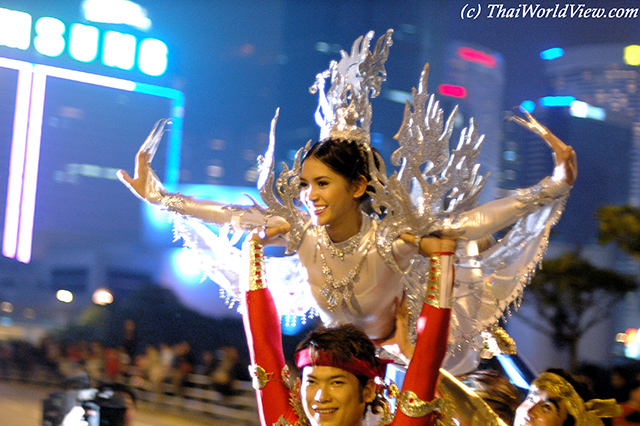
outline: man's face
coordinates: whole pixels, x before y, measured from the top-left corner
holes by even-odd
[[[562,426],[568,415],[566,407],[559,397],[551,392],[532,387],[525,400],[517,409],[515,415],[514,426]]]
[[[326,366],[306,366],[303,370],[301,389],[302,401],[305,412],[312,426],[357,426],[361,425],[367,402],[371,402],[375,395],[375,386],[371,380],[362,390],[356,376],[339,368]]]

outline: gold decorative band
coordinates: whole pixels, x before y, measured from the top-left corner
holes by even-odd
[[[403,391],[398,399],[397,405],[400,411],[408,417],[415,418],[423,417],[434,411],[442,411],[444,401],[440,398],[435,398],[433,401],[429,402],[422,401],[413,391]]]
[[[425,301],[426,303],[438,308],[451,308],[452,304],[453,267],[454,253],[444,252],[440,253],[434,253],[429,256],[429,272],[427,278]]]
[[[250,241],[249,244],[250,266],[249,291],[267,288],[264,260],[264,247],[259,241]]]
[[[440,290],[441,268],[440,255],[432,254],[429,258],[430,263],[429,268],[427,286],[425,298],[425,303],[429,304],[435,307],[440,307]]]

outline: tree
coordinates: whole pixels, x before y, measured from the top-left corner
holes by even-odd
[[[597,211],[597,216],[599,220],[599,235],[598,239],[599,243],[604,244],[612,242],[624,251],[640,260],[640,208],[628,205],[611,205],[602,207]]]
[[[602,269],[581,258],[578,253],[567,253],[559,258],[544,260],[541,269],[536,273],[527,287],[525,300],[534,302],[539,319],[535,319],[520,313],[518,317],[528,324],[551,337],[558,348],[568,348],[572,372],[578,367],[577,350],[579,341],[590,328],[611,317],[620,298],[629,292],[636,290],[638,285],[633,278],[607,269]]]

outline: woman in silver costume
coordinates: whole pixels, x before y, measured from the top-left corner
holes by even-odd
[[[320,93],[320,107],[316,118],[321,127],[320,141],[300,151],[291,170],[286,168],[277,181],[274,195],[273,153],[275,118],[272,127],[270,147],[263,161],[259,186],[266,208],[256,203],[250,207],[231,206],[170,193],[164,189],[150,167],[166,122],[162,122],[155,128],[137,154],[134,178],[122,170],[118,176],[138,198],[177,213],[177,221],[192,219],[218,225],[229,225],[244,231],[261,226],[278,227],[290,253],[296,253],[304,271],[302,280],[307,282],[317,310],[325,324],[350,322],[364,330],[372,339],[398,345],[394,351],[409,359],[411,350],[401,337],[394,339],[396,308],[405,291],[412,309],[412,301],[422,301],[426,287],[424,265],[419,256],[421,236],[433,234],[458,240],[460,249],[455,269],[456,283],[451,334],[453,344],[460,348],[498,320],[507,306],[517,299],[545,249],[550,228],[558,219],[577,174],[576,153],[530,115],[513,120],[542,137],[552,149],[556,164],[553,175],[535,186],[498,200],[474,207],[484,179],[476,176],[476,159],[481,142],[471,121],[471,131],[463,131],[458,148],[449,155],[449,141],[455,110],[445,125],[442,110],[430,99],[427,106],[426,80],[428,68],[423,72],[419,91],[414,91],[414,112],[407,106],[404,123],[396,138],[400,145],[394,163],[403,164],[399,173],[387,178],[382,160],[369,145],[370,106],[367,99],[376,95],[385,74],[383,66],[391,41],[391,30],[378,41],[374,53],[367,49],[373,33],[355,41],[351,56],[344,54],[340,63],[332,62],[329,72],[318,76],[314,89]],[[201,236],[195,238],[192,228],[179,227],[188,245],[207,250],[216,250]],[[511,226],[510,232],[497,243],[479,250],[477,242]],[[362,201],[370,199],[377,214],[364,214]],[[283,294],[307,291],[289,281]],[[331,74],[333,86],[324,94],[324,79]],[[275,296],[280,310],[287,314],[286,301]],[[303,202],[307,213],[295,207],[295,199]],[[452,265],[443,265],[442,271],[452,271]]]

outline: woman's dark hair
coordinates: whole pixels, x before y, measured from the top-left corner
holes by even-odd
[[[302,160],[302,164],[307,159],[312,157],[317,159],[345,178],[351,184],[357,182],[361,176],[365,178],[368,183],[371,179],[371,171],[369,168],[369,159],[367,151],[363,144],[353,141],[348,141],[332,139],[324,139],[313,144]],[[375,166],[379,170],[383,161],[379,153],[375,148],[371,147]],[[370,197],[365,194],[359,201],[364,201]],[[366,191],[373,191],[373,187],[368,186]]]
[[[354,358],[364,361],[375,367],[379,366],[380,364],[376,355],[376,347],[366,334],[362,330],[351,324],[345,324],[340,326],[330,327],[321,326],[310,332],[298,345],[295,352],[297,353],[306,348],[312,348],[319,352],[324,351],[330,351],[335,361],[339,362],[348,363]],[[373,413],[377,414],[382,407],[383,403],[377,396],[373,402],[366,404],[371,407]],[[361,392],[369,380],[366,376],[356,375],[360,385]]]

